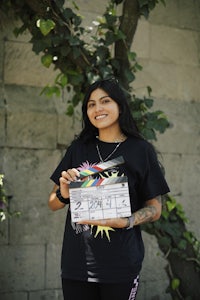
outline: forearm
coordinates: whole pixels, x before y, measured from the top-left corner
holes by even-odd
[[[134,220],[134,226],[142,224],[149,222],[153,222],[159,219],[161,214],[162,208],[161,200],[161,196],[159,196],[146,202],[146,206],[141,209],[137,211],[133,214]]]
[[[55,185],[49,197],[48,204],[49,208],[53,211],[55,211],[63,208],[64,206],[65,208],[65,204],[61,202],[60,201],[57,197],[56,194],[56,190],[59,188],[57,187],[59,186]]]

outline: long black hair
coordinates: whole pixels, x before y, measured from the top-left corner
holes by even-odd
[[[98,129],[92,125],[88,117],[87,112],[87,104],[89,99],[92,92],[98,88],[104,90],[108,95],[110,97],[119,105],[120,114],[119,115],[119,125],[123,133],[127,136],[133,136],[139,138],[143,138],[140,134],[137,126],[131,114],[126,95],[116,79],[103,79],[105,80],[100,80],[93,83],[88,89],[85,95],[82,106],[83,129],[80,134],[79,137],[83,139],[84,141],[88,141],[94,139],[98,134]]]

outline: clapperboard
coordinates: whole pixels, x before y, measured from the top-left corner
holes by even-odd
[[[126,176],[120,176],[122,177],[99,178],[91,179],[90,177],[88,180],[82,181],[71,182],[69,191],[70,193],[70,198],[71,216],[73,222],[77,222],[83,220],[94,220],[112,218],[123,217],[127,217],[131,215],[130,199],[129,195],[128,180]],[[97,173],[100,173],[108,169],[116,166],[125,162],[122,156],[118,157],[118,158],[101,163],[86,170],[80,172],[80,178],[84,178]]]

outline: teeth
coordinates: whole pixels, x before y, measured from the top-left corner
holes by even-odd
[[[105,115],[101,115],[94,117],[97,119],[101,119],[107,116]]]

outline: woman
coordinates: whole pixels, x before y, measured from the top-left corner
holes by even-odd
[[[119,176],[127,176],[132,216],[128,217],[99,220],[83,220],[77,223],[71,221],[70,207],[67,215],[63,243],[61,266],[62,272],[62,284],[64,299],[71,300],[112,300],[133,300],[136,296],[141,268],[144,255],[144,248],[139,224],[158,220],[162,211],[161,195],[168,193],[169,189],[159,166],[156,154],[151,144],[144,140],[140,135],[131,114],[124,92],[115,80],[103,80],[94,83],[89,88],[85,96],[82,108],[83,118],[83,129],[78,138],[73,141],[62,160],[51,177],[55,184],[49,199],[49,206],[53,211],[63,208],[70,202],[69,195],[70,182],[80,180],[80,172],[88,167],[122,156],[124,160],[124,164],[117,166],[98,175],[102,177]]]

